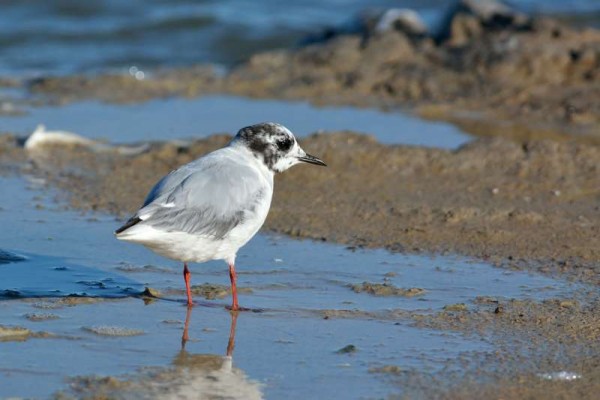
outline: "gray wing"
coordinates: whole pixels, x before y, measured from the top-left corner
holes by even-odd
[[[207,157],[185,166],[163,178],[150,192],[143,207],[135,215],[145,223],[162,230],[172,232],[176,231],[221,238],[227,235],[231,230],[253,214],[257,207],[269,192],[269,187],[258,171],[227,157]]]

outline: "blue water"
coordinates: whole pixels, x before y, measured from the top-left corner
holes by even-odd
[[[434,25],[453,2],[441,0],[304,0],[289,2],[274,0],[253,1],[249,0],[86,0],[2,0],[0,7],[0,75],[27,76],[110,70],[125,71],[132,66],[140,68],[183,66],[203,62],[207,62],[230,66],[245,59],[251,54],[261,50],[294,46],[307,35],[325,27],[338,25],[346,22],[358,13],[367,9],[395,7],[413,8],[419,11],[428,24]],[[563,1],[517,0],[510,2],[529,12],[570,16],[572,23],[600,26],[600,2],[596,0]]]
[[[205,137],[211,134],[225,132],[233,134],[240,128],[249,124],[262,121],[277,121],[291,129],[297,137],[302,137],[318,131],[350,130],[374,135],[378,141],[387,144],[402,144],[454,149],[470,141],[471,137],[455,126],[448,123],[423,120],[402,112],[387,112],[349,107],[315,107],[306,102],[273,100],[260,100],[224,95],[213,95],[192,99],[159,99],[139,104],[115,105],[96,102],[82,102],[60,107],[39,107],[30,109],[28,113],[20,116],[0,116],[0,128],[24,136],[29,135],[38,124],[44,124],[49,129],[67,130],[94,139],[101,139],[116,143],[129,143]]]

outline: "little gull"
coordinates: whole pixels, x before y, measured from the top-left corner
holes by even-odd
[[[306,153],[298,144],[293,134],[283,125],[268,122],[242,128],[228,145],[187,164],[165,176],[151,189],[142,206],[126,223],[115,232],[118,239],[142,244],[158,254],[184,263],[183,272],[186,289],[188,306],[193,306],[187,262],[205,262],[211,260],[224,260],[229,266],[232,296],[232,310],[239,311],[236,284],[235,260],[237,251],[255,235],[266,219],[272,198],[275,173],[282,172],[300,162],[326,166],[323,161]]]

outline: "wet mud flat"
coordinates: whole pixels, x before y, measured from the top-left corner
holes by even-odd
[[[358,398],[405,397],[478,398],[484,394],[503,393],[503,397],[592,398],[598,383],[598,295],[596,286],[519,271],[508,271],[483,262],[456,257],[401,254],[381,250],[351,249],[317,241],[298,241],[275,235],[258,235],[239,256],[241,301],[255,311],[232,316],[227,310],[226,267],[217,261],[192,268],[199,306],[186,313],[179,265],[137,247],[116,242],[110,233],[119,222],[107,214],[72,211],[55,202],[42,179],[29,175],[29,182],[13,177],[0,180],[11,196],[0,196],[2,218],[15,230],[2,232],[0,312],[3,317],[0,332],[2,395],[43,398],[193,398],[197,393],[230,398],[303,398],[319,396],[335,398],[344,392]],[[158,298],[144,296],[144,287],[151,287]],[[23,384],[35,378],[37,385]]]
[[[179,266],[153,256],[136,247],[123,248],[105,242],[118,222],[138,206],[148,187],[165,172],[227,143],[231,136],[219,135],[187,143],[154,143],[138,154],[125,154],[109,147],[97,152],[88,146],[50,145],[26,151],[15,136],[2,136],[2,172],[29,176],[38,188],[59,187],[57,216],[77,210],[107,212],[119,217],[92,217],[86,224],[69,229],[68,241],[92,239],[103,256],[79,256],[77,261],[100,271],[100,276],[75,280],[93,284],[73,288],[50,278],[68,293],[86,297],[93,291],[119,294],[120,299],[85,302],[71,307],[98,307],[92,314],[106,316],[88,321],[81,315],[71,317],[72,324],[52,331],[39,322],[55,324],[65,318],[51,308],[37,311],[21,281],[15,278],[10,302],[0,302],[11,311],[8,328],[18,328],[17,335],[44,348],[43,341],[97,338],[106,353],[105,332],[121,332],[125,354],[148,351],[147,336],[159,331],[172,343],[169,354],[145,354],[135,362],[121,361],[119,373],[90,363],[89,371],[65,372],[70,386],[63,388],[64,375],[55,375],[49,387],[62,391],[57,397],[127,398],[137,394],[151,399],[161,393],[180,395],[199,390],[224,394],[228,388],[248,388],[240,397],[300,394],[309,396],[340,393],[327,379],[355,382],[357,397],[518,398],[594,398],[597,389],[600,324],[598,317],[598,198],[597,173],[598,147],[588,145],[535,140],[522,145],[503,139],[481,139],[454,151],[401,146],[386,146],[365,135],[340,132],[314,135],[301,140],[304,148],[326,159],[330,167],[317,172],[302,167],[277,177],[276,190],[267,230],[324,242],[346,243],[347,250],[323,243],[255,239],[253,252],[240,258],[240,263],[258,266],[240,274],[245,300],[262,312],[243,314],[238,320],[237,364],[229,369],[226,346],[232,328],[222,304],[228,295],[222,266],[217,263],[194,273],[195,293],[220,306],[200,307],[184,319]],[[275,376],[266,367],[279,360],[282,353],[288,357],[277,364],[278,370],[297,370],[316,363],[329,366],[315,374],[288,380],[286,372]],[[160,299],[152,299],[142,320],[133,325],[116,317],[140,312],[143,286],[150,286]],[[37,241],[29,251],[57,257],[72,248],[86,248],[69,241],[61,251],[54,242]],[[452,257],[411,259],[410,253],[472,254],[487,264],[452,261]],[[279,333],[269,341],[273,355],[255,343],[256,337],[264,338],[265,330]],[[29,201],[40,214],[53,209],[41,196]],[[180,338],[189,318],[189,340],[182,351]],[[41,227],[57,224],[46,216]],[[81,363],[90,358],[87,350],[80,353]],[[207,387],[214,379],[227,385]],[[5,199],[2,206],[10,213],[10,201]],[[63,302],[50,297],[41,304]],[[207,339],[215,328],[221,335]],[[12,204],[28,204],[17,197]],[[446,355],[440,348],[457,350]],[[518,280],[532,273],[533,280]],[[367,248],[386,247],[389,252]],[[262,359],[249,349],[260,350]],[[161,322],[155,331],[157,313]],[[302,392],[312,386],[317,392]],[[275,253],[264,250],[274,245]]]
[[[600,239],[598,220],[600,147],[591,145],[545,141],[532,141],[520,145],[505,139],[481,139],[453,151],[405,146],[386,146],[365,135],[341,132],[317,134],[301,140],[303,147],[327,160],[329,167],[324,169],[297,168],[277,178],[274,198],[266,229],[295,237],[316,239],[362,247],[380,247],[399,252],[417,252],[454,253],[474,256],[511,269],[524,269],[560,274],[571,279],[596,284],[600,283],[598,266]],[[64,200],[77,209],[106,211],[124,217],[136,209],[153,183],[173,169],[227,143],[231,139],[226,134],[186,143],[154,143],[138,155],[125,155],[117,151],[95,151],[86,146],[56,145],[25,151],[14,137],[4,135],[0,149],[5,169],[20,169],[36,174],[63,189]]]

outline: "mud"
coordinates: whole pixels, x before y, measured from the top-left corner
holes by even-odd
[[[415,327],[445,331],[457,331],[467,336],[486,337],[493,341],[495,348],[493,353],[466,354],[458,359],[446,359],[443,371],[431,374],[395,365],[385,365],[371,368],[368,372],[387,375],[388,379],[410,394],[410,398],[471,399],[507,399],[538,398],[562,399],[569,398],[594,399],[599,390],[600,364],[597,359],[599,349],[600,325],[597,294],[588,293],[583,304],[575,299],[548,299],[544,301],[479,299],[469,308],[448,306],[442,311],[431,314],[415,312],[408,313],[397,310],[381,314],[348,311],[344,313],[326,313],[331,318],[381,318],[395,320],[412,320]]]
[[[29,313],[24,316],[30,321],[33,321],[38,322],[52,320],[58,319],[60,318],[58,315],[50,313]]]
[[[59,337],[50,333],[41,331],[39,332],[35,332],[27,328],[20,326],[14,326],[0,325],[0,342],[21,342],[29,340],[31,338],[54,338]]]
[[[23,327],[5,326],[0,326],[0,341],[20,341],[27,340],[32,333],[29,329]]]
[[[164,98],[172,96],[193,97],[203,94],[219,91],[221,86],[219,75],[209,66],[199,66],[190,68],[156,71],[151,79],[140,81],[129,75],[104,75],[96,77],[84,76],[46,77],[36,79],[25,83],[32,94],[45,94],[47,103],[59,105],[86,98],[91,98],[118,103],[130,103],[144,101],[156,98]]]
[[[357,247],[384,247],[392,251],[454,253],[476,256],[510,269],[529,269],[596,284],[600,282],[597,261],[600,256],[599,212],[600,184],[597,173],[600,162],[600,147],[567,142],[533,141],[520,145],[504,139],[480,139],[455,151],[381,145],[368,136],[342,132],[314,135],[301,141],[304,148],[327,161],[329,167],[320,169],[301,166],[276,177],[275,193],[266,229],[300,237],[343,243]],[[64,198],[75,208],[86,210],[102,210],[125,217],[139,207],[150,187],[167,172],[211,150],[225,145],[230,138],[225,135],[216,135],[189,145],[155,144],[144,154],[127,156],[105,151],[99,153],[77,146],[57,146],[26,154],[14,139],[3,137],[1,149],[3,170],[16,169],[16,165],[64,188]],[[30,163],[22,164],[29,157]]]
[[[350,289],[356,293],[367,293],[376,296],[392,296],[409,297],[418,296],[424,294],[425,290],[421,288],[410,288],[406,289],[397,287],[392,284],[388,283],[379,284],[377,283],[363,282],[362,284],[358,284],[350,285]]]
[[[231,296],[231,290],[229,285],[224,285],[208,283],[197,285],[192,285],[191,290],[193,297],[199,296],[207,300],[222,299]],[[181,295],[185,294],[185,291],[181,289],[171,289],[164,294],[171,295]],[[244,293],[248,294],[253,292],[251,288],[243,287],[238,287],[238,293]]]
[[[440,391],[423,386],[422,390],[430,396],[449,399],[504,398],[544,398],[559,399],[570,398],[593,399],[599,389],[600,365],[597,360],[599,332],[598,328],[597,301],[585,306],[574,304],[567,306],[561,300],[555,299],[539,303],[513,300],[505,304],[503,313],[495,313],[492,307],[480,307],[468,313],[455,314],[441,313],[431,317],[420,318],[416,323],[435,326],[442,329],[459,330],[467,334],[493,332],[498,349],[493,360],[499,363],[497,371],[484,373],[491,383],[481,385],[462,378],[448,390]],[[575,371],[570,374],[580,379],[560,379],[564,371]],[[487,357],[482,357],[481,366],[493,361]],[[545,371],[536,375],[530,371]],[[515,369],[515,360],[520,367]]]
[[[347,104],[387,108],[400,106],[413,109],[422,116],[455,122],[474,134],[508,136],[521,140],[536,138],[569,137],[596,142],[600,140],[599,76],[600,66],[600,32],[593,29],[576,30],[553,20],[536,18],[517,26],[491,26],[476,15],[458,12],[447,20],[447,35],[443,38],[425,35],[417,37],[401,30],[391,29],[380,32],[338,33],[304,47],[260,53],[227,73],[221,74],[206,66],[155,72],[151,78],[139,81],[128,75],[46,77],[25,83],[31,93],[56,104],[88,98],[121,103],[142,101],[159,97],[178,96],[191,97],[214,93],[230,93],[264,98],[307,99],[319,104]]]

